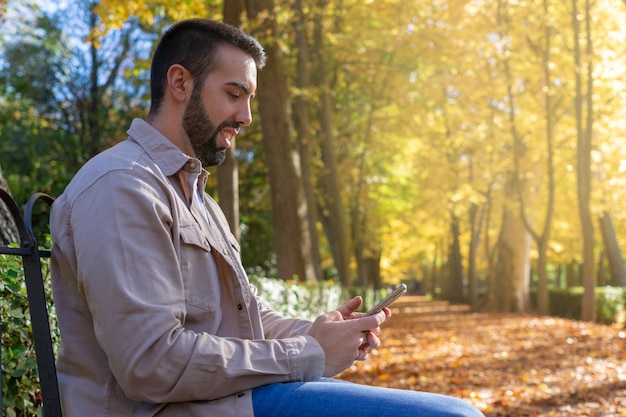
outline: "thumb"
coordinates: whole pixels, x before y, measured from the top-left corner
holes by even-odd
[[[361,296],[357,296],[343,304],[338,310],[342,315],[345,319],[352,318],[352,314],[357,311],[362,304],[363,300]]]

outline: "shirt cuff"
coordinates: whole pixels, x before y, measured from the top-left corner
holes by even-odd
[[[305,335],[291,339],[287,342],[292,372],[291,377],[291,381],[310,381],[319,380],[323,375],[325,367],[325,354],[323,349],[316,339],[311,336]]]

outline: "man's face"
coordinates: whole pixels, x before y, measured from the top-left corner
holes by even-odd
[[[256,89],[256,65],[253,59],[243,51],[230,46],[222,46],[219,51],[220,64],[208,75],[202,88],[194,88],[184,113],[182,123],[183,129],[189,140],[196,157],[200,160],[203,166],[213,166],[221,164],[225,158],[225,153],[241,126],[248,126],[251,122],[250,101]]]

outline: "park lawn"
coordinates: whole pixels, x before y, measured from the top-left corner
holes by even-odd
[[[383,325],[380,336],[382,346],[371,353],[365,361],[357,363],[340,375],[340,379],[379,386],[443,393],[466,399],[478,407],[487,417],[504,416],[599,416],[606,417],[626,415],[626,330],[613,326],[594,324],[558,318],[523,315],[472,313],[462,306],[449,306],[442,302],[426,302],[419,298],[406,296],[393,309],[394,316]]]

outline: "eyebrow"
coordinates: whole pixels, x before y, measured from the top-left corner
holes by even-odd
[[[250,94],[250,89],[245,83],[236,81],[231,82],[225,83],[228,85],[234,86],[243,90],[246,94]]]

